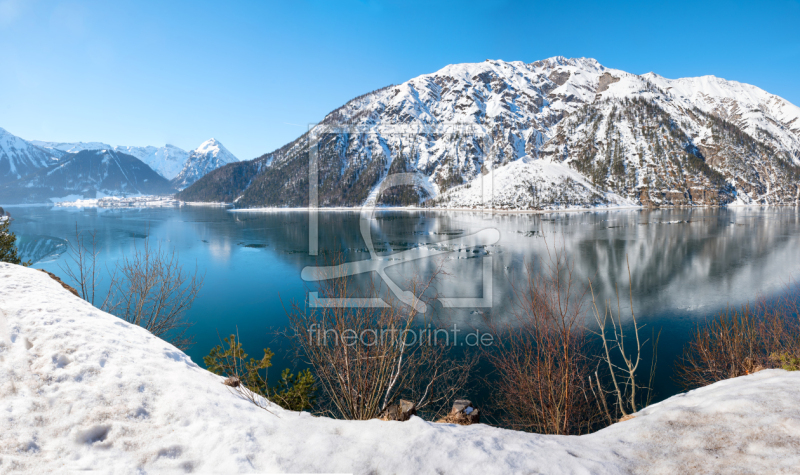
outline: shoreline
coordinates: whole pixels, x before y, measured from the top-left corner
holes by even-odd
[[[312,212],[334,212],[359,213],[366,209],[370,212],[380,211],[403,212],[471,212],[512,215],[517,214],[542,215],[560,213],[572,213],[646,210],[650,211],[663,210],[691,209],[730,208],[742,209],[749,208],[790,207],[798,207],[798,204],[755,204],[735,203],[724,205],[670,206],[648,208],[640,205],[581,207],[558,209],[511,209],[495,208],[445,207],[389,206],[377,206],[371,209],[358,206],[350,207],[321,207],[314,209],[306,207],[269,207],[247,208],[233,208],[234,203],[212,202],[183,202],[167,196],[155,198],[145,199],[138,202],[134,201],[128,203],[122,202],[114,206],[104,206],[98,201],[92,200],[69,202],[2,204],[4,208],[25,207],[43,207],[80,209],[89,208],[116,209],[145,208],[162,208],[190,206],[196,207],[226,208],[229,213],[253,213]]]
[[[482,208],[431,208],[409,207],[375,207],[370,211],[397,211],[418,212],[422,211],[443,212],[449,211],[464,212],[475,212],[505,214],[542,214],[596,212],[627,211],[637,210],[642,211],[652,211],[688,209],[738,208],[798,207],[798,204],[732,204],[734,205],[716,206],[709,205],[695,206],[676,206],[647,208],[640,205],[634,206],[553,209],[541,210]],[[276,208],[263,207],[261,208],[251,208],[231,209],[227,210],[233,213],[261,213],[284,212],[312,212],[308,207]],[[316,212],[359,212],[364,208],[358,207],[334,207],[330,208],[316,208]]]
[[[229,209],[228,211],[234,213],[246,213],[250,212],[257,213],[288,212],[353,212],[358,213],[365,209],[371,212],[379,211],[408,212],[446,212],[450,211],[459,212],[470,212],[508,214],[548,214],[566,212],[584,212],[603,211],[626,210],[637,210],[643,208],[640,206],[619,206],[621,207],[589,208],[571,208],[548,210],[532,210],[510,209],[484,208],[431,208],[409,207],[376,207],[372,208],[354,207],[348,207],[318,208],[314,210],[307,207],[297,208],[253,208]]]

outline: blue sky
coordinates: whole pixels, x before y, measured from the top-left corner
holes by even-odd
[[[250,159],[274,149],[299,136],[313,122],[357,95],[459,62],[479,62],[489,58],[530,62],[555,55],[594,57],[604,65],[640,74],[653,71],[669,78],[710,74],[753,84],[800,105],[800,0],[749,3],[729,2],[654,3],[466,1],[459,2],[301,1],[294,2],[90,1],[0,0],[0,126],[23,138],[58,141],[101,141],[115,145],[162,145],[167,142],[189,150],[213,135],[241,159]]]

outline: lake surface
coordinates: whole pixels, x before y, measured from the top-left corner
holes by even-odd
[[[592,211],[539,215],[436,211],[379,211],[369,219],[368,233],[376,251],[376,259],[397,264],[386,268],[386,277],[402,288],[411,277],[428,275],[442,262],[448,275],[435,282],[436,293],[464,305],[459,308],[445,308],[435,303],[429,314],[435,321],[465,329],[481,328],[486,319],[501,320],[509,317],[513,294],[511,282],[521,283],[526,263],[547,258],[548,248],[562,247],[575,264],[574,279],[583,286],[591,278],[599,299],[613,298],[616,283],[625,298],[629,284],[625,258],[630,262],[634,309],[648,336],[651,329],[660,330],[658,400],[678,391],[668,377],[693,325],[731,305],[739,305],[763,295],[776,296],[800,268],[800,211],[794,207],[709,209]],[[147,236],[178,252],[184,267],[198,267],[206,282],[188,317],[194,324],[195,344],[188,352],[193,360],[202,364],[202,357],[225,336],[238,332],[245,349],[254,357],[266,346],[278,351],[270,374],[274,377],[293,361],[284,342],[273,335],[287,324],[284,308],[295,302],[304,303],[314,284],[301,279],[302,268],[326,262],[333,251],[341,251],[348,262],[370,259],[357,212],[331,211],[319,213],[318,255],[309,255],[309,215],[305,212],[236,212],[214,207],[120,209],[9,207],[22,252],[34,265],[64,277],[66,242],[78,230],[97,231],[102,261],[110,266]],[[491,285],[487,288],[483,270],[488,261],[491,265]],[[423,253],[423,259],[407,254],[397,254],[406,251]],[[490,288],[491,300],[483,292]]]

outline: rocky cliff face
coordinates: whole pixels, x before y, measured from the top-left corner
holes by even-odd
[[[289,144],[252,162],[242,162],[211,173],[183,192],[183,197],[200,197],[204,201],[228,201],[232,196],[238,206],[305,206],[308,202],[309,155],[318,157],[319,200],[320,206],[358,206],[373,198],[380,204],[419,204],[443,207],[557,208],[608,205],[674,206],[679,205],[721,205],[729,203],[796,203],[800,195],[800,108],[753,86],[711,77],[670,80],[654,74],[637,75],[604,67],[593,59],[557,57],[531,63],[492,61],[447,66],[440,71],[358,97],[327,116],[316,128]],[[385,178],[398,173],[409,173],[414,183],[389,188]],[[222,180],[235,192],[221,190]]]

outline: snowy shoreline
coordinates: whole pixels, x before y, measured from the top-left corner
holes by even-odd
[[[503,214],[542,214],[565,213],[597,212],[616,211],[643,210],[655,211],[666,210],[701,209],[724,208],[758,208],[781,207],[795,207],[799,205],[791,204],[769,205],[759,204],[734,204],[723,206],[671,206],[647,208],[640,205],[632,206],[607,206],[536,210],[485,208],[471,208],[455,207],[451,208],[439,207],[424,208],[420,207],[385,207],[365,208],[374,211],[399,211],[418,212],[422,211],[443,212],[449,211],[494,213]],[[261,212],[312,212],[309,207],[262,207],[260,208],[232,208],[227,211],[234,213]],[[328,207],[315,209],[318,212],[360,212],[364,207]]]
[[[47,203],[13,204],[2,206],[7,208],[18,207],[38,207],[45,206],[69,208],[145,208],[190,206],[197,207],[228,208],[228,212],[237,213],[312,212],[360,212],[364,210],[372,211],[415,212],[472,212],[506,214],[524,214],[539,215],[559,213],[571,213],[646,210],[681,210],[685,209],[744,208],[797,207],[797,204],[762,204],[737,202],[721,206],[702,205],[688,206],[666,206],[649,208],[639,205],[629,205],[563,208],[559,209],[519,209],[452,207],[377,206],[373,208],[357,207],[321,207],[314,209],[306,207],[278,207],[232,208],[233,203],[213,202],[190,202],[177,200],[172,196],[135,196],[133,197],[106,197],[98,199],[88,199]]]
[[[637,413],[636,417],[586,436],[548,436],[501,429],[481,424],[466,426],[431,423],[414,416],[409,422],[343,421],[271,407],[271,413],[258,408],[221,385],[222,378],[206,371],[175,347],[78,299],[41,271],[0,263],[0,411],[0,472],[35,473],[93,470],[97,473],[156,473],[186,471],[206,473],[293,472],[497,474],[518,473],[728,473],[745,469],[757,473],[792,472],[800,463],[800,404],[795,397],[800,389],[800,372],[769,370],[721,382],[664,400]]]

